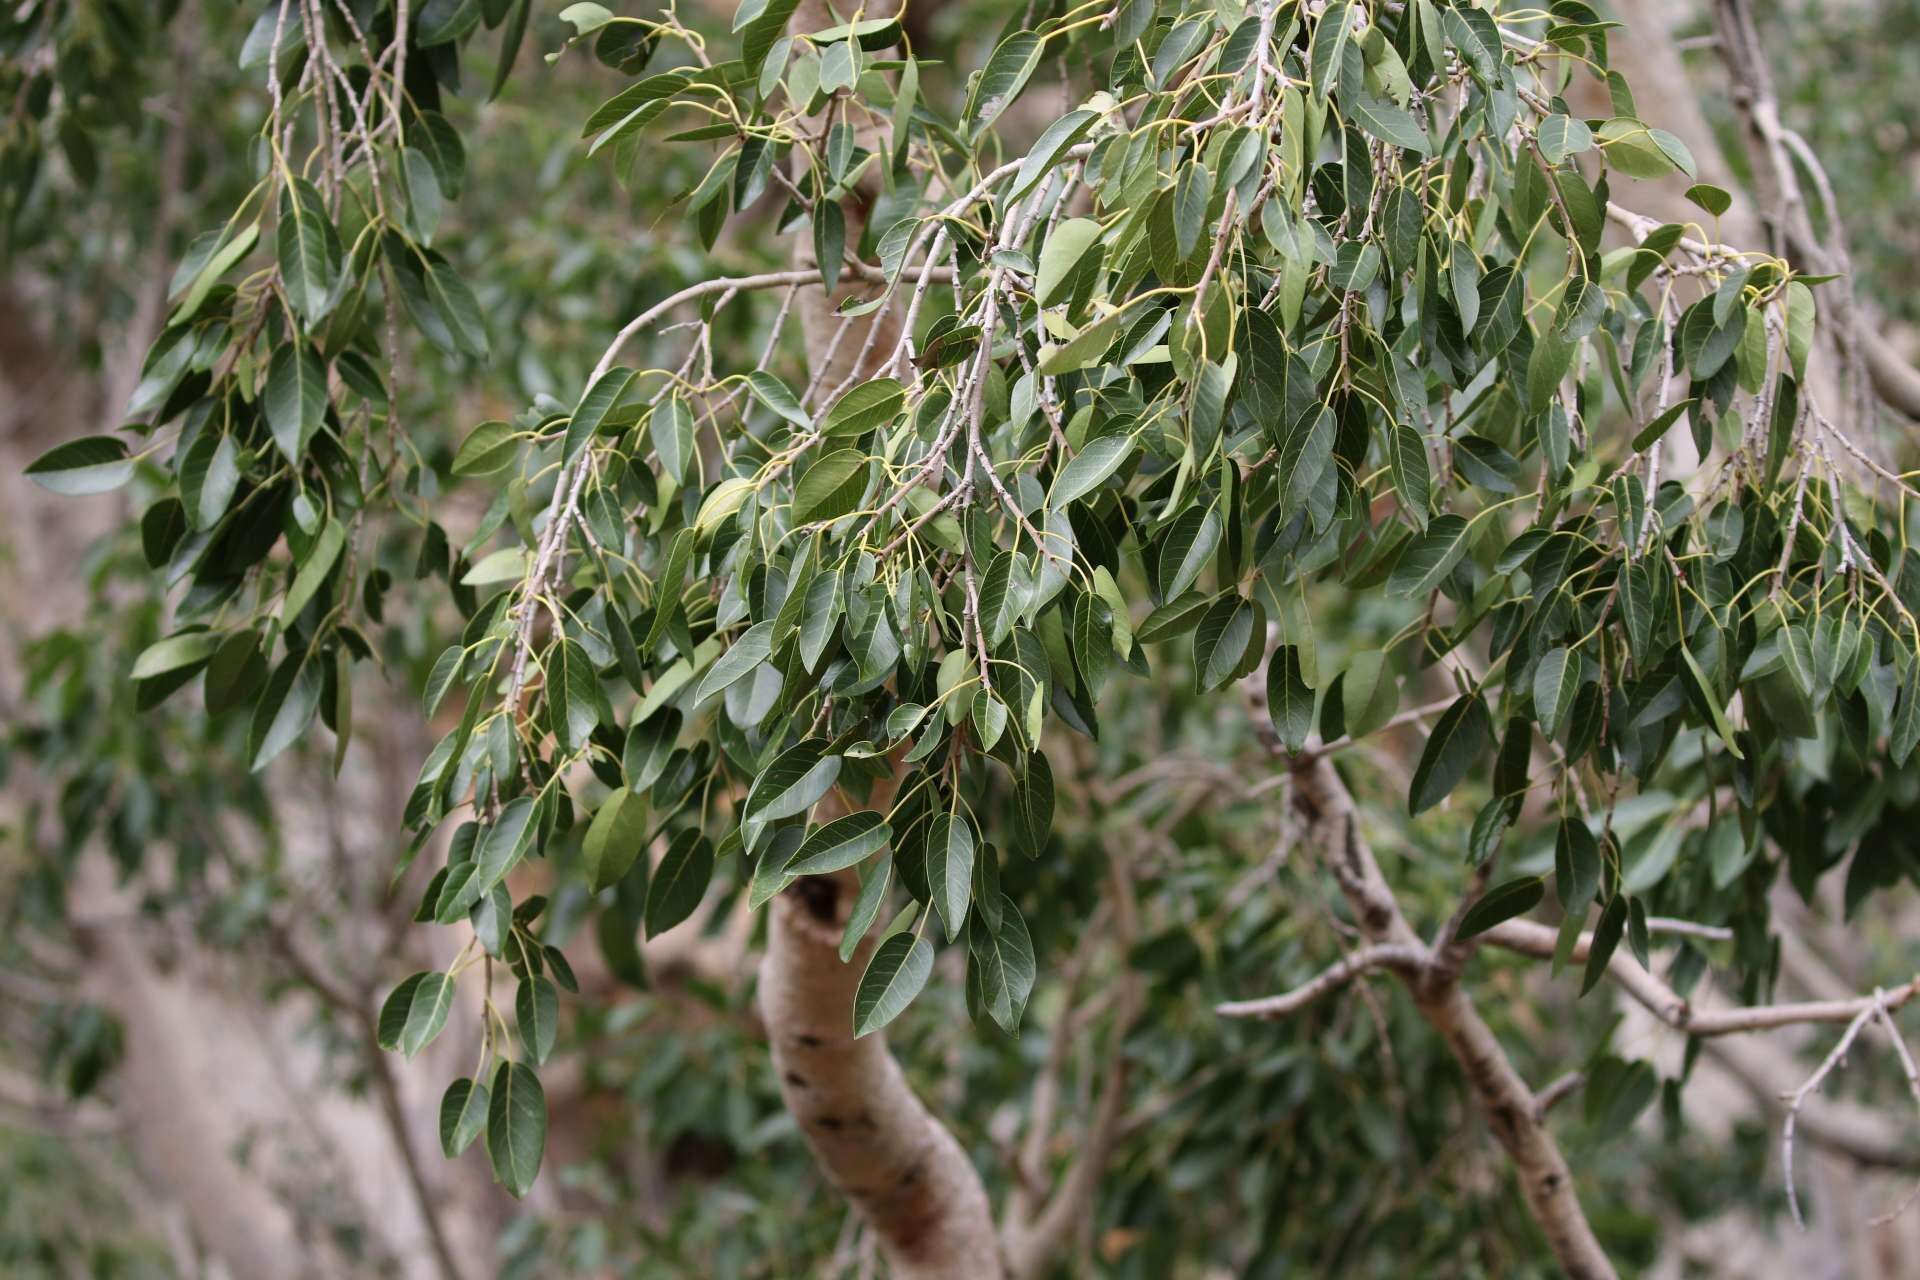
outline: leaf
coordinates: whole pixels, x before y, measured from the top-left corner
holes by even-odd
[[[1493,737],[1491,718],[1484,702],[1476,695],[1464,695],[1456,700],[1440,717],[1426,743],[1412,779],[1409,798],[1409,814],[1416,816],[1443,800],[1468,773],[1491,746]]]
[[[1545,897],[1545,883],[1539,876],[1525,876],[1506,881],[1488,890],[1465,912],[1455,936],[1456,940],[1465,940],[1481,933],[1501,922],[1529,911]]]
[[[1090,218],[1068,218],[1061,222],[1048,233],[1040,251],[1035,282],[1035,298],[1043,308],[1057,303],[1061,287],[1073,277],[1074,270],[1091,249],[1098,243],[1101,233],[1100,223]]]
[[[1655,417],[1634,437],[1631,447],[1634,452],[1641,452],[1649,448],[1663,437],[1672,424],[1693,406],[1694,402],[1690,397],[1670,406]]]
[[[775,621],[770,619],[755,624],[737,638],[708,669],[695,694],[695,703],[702,703],[745,677],[768,658],[771,652]]]
[[[715,857],[712,843],[697,831],[683,831],[673,842],[652,875],[644,915],[645,930],[649,938],[657,937],[684,921],[696,909],[704,895],[714,868]]]
[[[413,992],[408,1014],[399,1038],[398,1049],[409,1061],[436,1038],[445,1026],[455,991],[455,982],[449,974],[440,971],[422,975]]]
[[[554,984],[542,976],[520,982],[515,1001],[517,1027],[523,1047],[535,1065],[544,1064],[550,1056],[557,1038],[558,996]]]
[[[296,574],[283,600],[279,616],[283,624],[291,625],[314,598],[334,568],[345,545],[345,529],[338,520],[329,516]]]
[[[1135,439],[1132,435],[1108,435],[1088,441],[1074,457],[1066,463],[1055,478],[1048,504],[1051,508],[1059,510],[1088,493],[1112,476],[1133,451]]]
[[[336,230],[327,216],[321,194],[305,179],[296,177],[281,195],[276,236],[277,262],[287,298],[309,330],[320,323],[332,308],[342,265],[342,250]]]
[[[1590,945],[1581,990],[1582,996],[1592,990],[1606,972],[1610,958],[1620,942],[1628,916],[1626,895],[1617,891],[1604,909]]]
[[[1555,647],[1542,656],[1534,672],[1533,689],[1537,718],[1543,734],[1549,738],[1556,738],[1579,688],[1581,668],[1579,660],[1563,647]]]
[[[1267,668],[1267,691],[1269,715],[1282,743],[1288,751],[1296,753],[1304,749],[1313,725],[1314,695],[1304,678],[1297,645],[1283,644],[1276,648]]]
[[[1431,144],[1419,122],[1409,112],[1389,101],[1374,96],[1363,91],[1342,105],[1360,127],[1378,140],[1423,155],[1430,154]]]
[[[145,649],[135,661],[129,678],[136,681],[203,664],[209,660],[219,645],[221,637],[217,632],[200,630],[179,633],[159,641]]]
[[[856,386],[840,397],[826,415],[819,430],[825,438],[857,438],[893,420],[905,403],[905,389],[898,380],[890,377],[880,377]]]
[[[489,353],[489,342],[484,321],[477,301],[466,284],[450,266],[436,257],[427,268],[426,282],[429,301],[461,353],[483,360]]]
[[[178,305],[167,321],[167,327],[172,328],[193,318],[220,277],[249,253],[259,238],[260,224],[255,220],[212,253],[187,287]]]
[[[1398,681],[1390,667],[1384,650],[1368,650],[1354,655],[1342,677],[1343,703],[1347,734],[1351,739],[1358,740],[1382,728],[1393,716],[1399,705]]]
[[[1714,688],[1685,642],[1680,645],[1680,651],[1685,663],[1693,677],[1706,704],[1716,732],[1731,755],[1736,759],[1745,758],[1738,744],[1731,725],[1725,714],[1724,701]]]
[[[476,902],[503,881],[524,856],[534,837],[534,801],[526,796],[520,796],[505,805],[498,818],[481,836],[475,852],[475,873],[466,894]],[[452,913],[444,903],[437,918],[443,923],[452,923],[444,917]],[[454,918],[464,915],[468,907],[462,906]]]
[[[1576,819],[1566,819],[1559,824],[1555,845],[1555,890],[1563,911],[1583,917],[1599,886],[1602,866],[1599,847],[1586,822]]]
[[[42,454],[25,468],[24,474],[44,489],[67,496],[81,496],[110,491],[123,485],[131,478],[135,464],[124,443],[114,437],[97,435],[71,440]]]
[[[789,387],[777,377],[761,370],[755,370],[747,375],[747,383],[754,397],[781,418],[802,431],[811,430],[812,422]]]
[[[302,462],[308,442],[323,420],[327,406],[326,371],[316,350],[306,343],[294,343],[277,348],[270,363],[264,398],[265,413],[273,439],[287,459],[297,466]]]
[[[1469,527],[1467,521],[1460,516],[1449,513],[1432,518],[1425,533],[1403,550],[1389,577],[1386,590],[1388,595],[1408,597],[1421,596],[1435,589],[1447,578],[1466,550]]]
[[[562,447],[562,463],[571,463],[597,432],[636,376],[632,369],[617,366],[598,377],[583,394],[571,416]]]
[[[858,1038],[885,1027],[898,1016],[924,987],[933,967],[933,946],[923,938],[903,932],[886,939],[875,952],[856,989],[853,1008],[853,1033]]]
[[[469,433],[456,452],[452,465],[453,474],[464,477],[494,474],[509,465],[519,451],[519,435],[510,423],[493,420],[480,423]]]
[[[548,1125],[544,1092],[532,1067],[509,1061],[500,1063],[491,1085],[487,1129],[488,1151],[495,1178],[515,1198],[523,1197],[531,1187],[543,1159]]]
[[[321,691],[321,681],[306,652],[288,654],[274,672],[255,709],[249,732],[248,748],[251,770],[258,771],[303,734],[317,710]]]
[[[1043,48],[1042,38],[1032,31],[1018,30],[1007,36],[993,51],[973,87],[963,115],[968,139],[975,139],[995,121],[1024,86],[1038,65]]]
[[[453,1160],[465,1151],[486,1127],[489,1097],[487,1086],[464,1076],[452,1081],[443,1095],[439,1113],[439,1134],[444,1156]]]
[[[801,844],[787,870],[794,875],[813,875],[824,874],[855,865],[886,845],[892,834],[890,826],[878,812],[868,810],[849,814],[818,827]]]
[[[1554,114],[1541,121],[1537,134],[1537,141],[1543,157],[1549,165],[1558,165],[1570,155],[1590,150],[1593,145],[1593,136],[1589,127],[1582,121],[1563,114]]]
[[[596,892],[618,883],[623,879],[643,850],[646,836],[647,805],[642,797],[624,788],[615,791],[601,804],[583,840],[582,858],[590,890]]]
[[[1009,898],[999,896],[999,926],[990,928],[984,912],[974,914],[969,929],[969,951],[978,976],[984,1005],[995,1022],[1010,1035],[1017,1034],[1021,1018],[1037,978],[1037,969],[1031,938],[1023,919]]]
[[[409,976],[396,986],[383,1003],[376,1024],[376,1042],[384,1051],[397,1052],[412,1008],[414,995],[424,980],[434,975],[427,972],[420,972]]]
[[[1005,197],[1009,202],[1019,200],[1053,170],[1056,158],[1072,145],[1098,121],[1101,113],[1082,106],[1047,125],[1023,159]]]
[[[472,566],[461,578],[462,584],[468,586],[483,586],[524,579],[531,566],[531,556],[528,547],[517,546],[497,550],[490,553]]]
[[[823,797],[839,775],[841,756],[824,754],[820,740],[806,740],[787,750],[763,771],[750,790],[742,813],[744,823],[763,823],[797,815],[809,809]]]
[[[795,486],[791,517],[796,526],[836,520],[857,510],[868,481],[869,455],[857,448],[848,448],[829,453],[814,460]]]
[[[1395,489],[1409,514],[1420,529],[1425,530],[1429,525],[1431,502],[1430,465],[1424,442],[1418,431],[1404,424],[1396,424],[1392,429],[1388,462]]]
[[[975,859],[975,838],[971,823],[964,814],[940,814],[934,819],[926,847],[927,880],[936,906],[946,926],[949,940],[957,938],[964,924],[970,903]]]

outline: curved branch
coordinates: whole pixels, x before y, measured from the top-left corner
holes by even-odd
[[[1362,948],[1322,972],[1306,984],[1284,993],[1259,999],[1222,1003],[1215,1006],[1215,1012],[1221,1016],[1272,1019],[1287,1017],[1365,973],[1387,968],[1406,976],[1417,975],[1429,960],[1425,948],[1386,943]]]
[[[800,879],[772,903],[767,949],[759,980],[759,999],[781,1092],[824,1171],[875,1232],[898,1280],[999,1280],[1003,1275],[990,1206],[978,1175],[960,1145],[914,1094],[878,1032],[857,1040],[852,1034],[854,993],[875,944],[871,933],[848,964],[839,959],[838,946],[858,885],[851,872]]]

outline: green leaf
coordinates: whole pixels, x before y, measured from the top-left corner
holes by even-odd
[[[898,380],[890,377],[882,377],[857,385],[840,397],[826,415],[820,429],[825,438],[857,438],[893,420],[905,403],[905,389]]]
[[[287,655],[273,674],[256,707],[249,733],[248,749],[251,770],[258,771],[303,734],[317,710],[321,691],[321,680],[315,666],[307,661],[308,653],[300,652]]]
[[[1431,145],[1423,128],[1409,112],[1387,100],[1376,97],[1363,91],[1341,105],[1360,128],[1380,141],[1423,155],[1430,154]]]
[[[301,564],[284,598],[279,615],[283,624],[291,625],[314,598],[331,573],[345,546],[345,529],[338,520],[329,516]]]
[[[1072,459],[1068,461],[1055,478],[1047,505],[1058,511],[1096,488],[1114,474],[1133,451],[1136,441],[1132,435],[1107,435],[1088,441]]]
[[[993,51],[972,89],[963,114],[968,139],[977,139],[985,129],[993,123],[1022,89],[1038,65],[1044,45],[1041,37],[1032,31],[1018,30],[1007,36]]]
[[[410,1061],[439,1035],[446,1023],[456,989],[454,979],[448,973],[433,972],[422,975],[413,992],[408,1014],[399,1038],[398,1049]]]
[[[811,430],[812,422],[789,387],[777,377],[761,370],[747,374],[747,383],[754,397],[781,418],[802,431]]]
[[[543,1159],[548,1125],[544,1092],[532,1067],[509,1061],[500,1063],[491,1085],[487,1129],[488,1151],[495,1178],[513,1197],[523,1197],[532,1185]]]
[[[712,843],[697,831],[684,831],[676,837],[652,875],[644,915],[645,930],[649,938],[657,937],[685,920],[698,906],[704,895],[714,869],[715,857]]]
[[[296,177],[281,196],[276,236],[277,259],[283,287],[292,306],[309,329],[319,324],[333,307],[342,269],[342,250],[336,230],[326,214],[322,196],[307,180]]]
[[[531,567],[530,549],[521,545],[493,551],[473,565],[461,578],[462,584],[468,586],[485,586],[524,579]]]
[[[1626,894],[1616,892],[1603,911],[1590,946],[1581,989],[1582,996],[1592,990],[1606,972],[1611,957],[1621,939],[1628,915]]]
[[[1594,141],[1592,131],[1583,121],[1561,114],[1553,114],[1543,120],[1538,128],[1537,141],[1543,156],[1549,165],[1559,165],[1567,156],[1591,150]]]
[[[1431,502],[1431,486],[1430,465],[1424,442],[1418,431],[1404,424],[1396,424],[1392,429],[1388,462],[1394,486],[1406,510],[1419,529],[1426,530],[1429,525]]]
[[[898,933],[887,939],[875,952],[856,989],[853,1010],[853,1033],[857,1039],[883,1028],[898,1016],[924,987],[933,967],[933,946],[924,939],[909,933]]]
[[[486,1128],[489,1097],[488,1087],[466,1077],[453,1080],[444,1093],[439,1112],[439,1134],[444,1156],[449,1160],[460,1156]]]
[[[1538,876],[1525,876],[1506,881],[1490,889],[1474,902],[1464,915],[1455,936],[1457,940],[1464,940],[1480,934],[1498,923],[1525,913],[1537,905],[1545,896],[1545,882]]]
[[[617,366],[598,377],[581,397],[572,414],[564,439],[562,450],[562,463],[572,462],[598,431],[636,376],[632,369]]]
[[[470,432],[457,451],[452,466],[454,475],[466,477],[490,475],[505,469],[519,452],[519,435],[510,423],[494,420],[481,423]]]
[[[1270,717],[1283,745],[1291,752],[1298,752],[1304,749],[1313,725],[1314,695],[1304,678],[1297,645],[1281,644],[1274,652],[1267,668],[1267,696]]]
[[[1010,202],[1020,199],[1054,169],[1056,158],[1070,147],[1098,121],[1100,113],[1083,106],[1054,121],[1043,131],[1023,159],[1005,198]]]
[[[376,1042],[384,1051],[397,1052],[412,1009],[415,994],[424,981],[436,975],[426,972],[420,972],[409,976],[396,986],[383,1003],[376,1024]]]
[[[1017,1034],[1021,1017],[1036,980],[1037,969],[1032,942],[1024,920],[1010,899],[1000,895],[997,927],[989,926],[985,912],[974,913],[969,926],[969,952],[987,1012],[1009,1035]]]
[[[787,750],[763,771],[750,789],[743,811],[744,823],[763,823],[798,815],[809,809],[823,797],[839,775],[841,756],[824,754],[821,741],[808,739]]]
[[[596,892],[620,882],[644,849],[646,834],[647,804],[641,796],[623,788],[613,792],[600,806],[583,840],[582,858],[590,890]]]
[[[498,818],[479,839],[475,855],[476,871],[466,894],[475,903],[503,881],[524,856],[534,838],[534,801],[526,796],[520,796],[505,805]],[[444,903],[437,918],[442,923],[452,923],[446,917],[451,913],[457,920],[471,906],[470,902],[454,913]]]
[[[793,875],[820,875],[856,865],[886,845],[892,834],[890,826],[878,812],[867,810],[846,815],[818,827],[801,844],[787,870]]]
[[[1581,663],[1565,647],[1555,647],[1542,656],[1534,672],[1533,689],[1537,718],[1543,734],[1549,738],[1557,737],[1566,715],[1571,708],[1580,683]]]
[[[554,985],[543,976],[520,982],[515,1001],[518,1032],[524,1049],[536,1065],[544,1064],[550,1056],[557,1038],[558,996]]]
[[[1400,705],[1398,681],[1389,665],[1386,652],[1379,650],[1368,650],[1354,655],[1342,677],[1343,701],[1347,735],[1357,740],[1381,729],[1393,716]]]
[[[222,636],[216,632],[199,630],[175,634],[151,645],[140,654],[133,665],[130,678],[136,681],[203,664],[209,660],[219,645]]]
[[[242,229],[212,254],[187,286],[178,305],[166,322],[170,329],[193,318],[218,280],[253,248],[259,237],[260,225],[257,220]]]
[[[1458,785],[1492,745],[1493,737],[1491,718],[1484,702],[1476,695],[1464,695],[1456,700],[1440,717],[1426,743],[1412,779],[1409,800],[1410,814],[1416,816],[1440,802]]]
[[[1100,239],[1101,227],[1097,221],[1087,218],[1068,218],[1061,222],[1048,233],[1040,252],[1035,284],[1035,297],[1042,307],[1054,305],[1061,289],[1073,276],[1075,269]]]
[[[740,635],[721,655],[707,671],[695,694],[695,703],[702,703],[744,678],[770,656],[775,620],[769,619],[753,625]]]
[[[124,485],[132,476],[135,464],[124,443],[114,437],[97,435],[72,440],[47,451],[26,467],[24,474],[44,489],[67,496],[80,496],[106,492]]]
[[[1403,550],[1388,579],[1387,595],[1412,597],[1425,595],[1438,587],[1461,559],[1467,547],[1469,524],[1462,517],[1449,513],[1432,518],[1427,531]]]
[[[275,442],[287,459],[297,466],[302,462],[307,445],[324,418],[327,405],[326,371],[317,351],[305,343],[293,343],[277,348],[271,361],[264,396],[264,407],[270,431]]]
[[[842,963],[848,963],[877,918],[891,880],[893,856],[889,853],[881,856],[865,872],[840,945],[839,956]]]
[[[1599,846],[1586,822],[1568,818],[1560,823],[1556,834],[1555,853],[1555,890],[1563,911],[1583,916],[1599,886],[1602,868]]]
[[[971,823],[964,814],[943,814],[934,818],[926,849],[927,879],[933,893],[934,903],[946,925],[949,939],[959,938],[970,905],[975,857],[975,838]]]
[[[829,453],[814,460],[795,486],[791,517],[796,526],[836,520],[857,510],[868,483],[869,455],[857,448],[848,448]]]

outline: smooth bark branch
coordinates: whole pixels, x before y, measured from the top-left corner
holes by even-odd
[[[1215,1012],[1221,1016],[1275,1019],[1287,1017],[1363,974],[1383,969],[1410,975],[1417,974],[1429,961],[1425,949],[1389,944],[1379,944],[1361,949],[1325,970],[1303,986],[1275,996],[1216,1005]]]
[[[826,1174],[874,1230],[897,1280],[999,1280],[1004,1274],[988,1197],[968,1157],[947,1129],[927,1111],[906,1081],[878,1032],[856,1041],[852,1031],[854,993],[874,947],[871,933],[848,964],[840,962],[838,947],[858,886],[851,871],[801,879],[772,903],[767,952],[761,969],[759,998],[782,1094]]]
[[[1307,836],[1322,850],[1364,934],[1375,947],[1387,946],[1428,956],[1430,962],[1404,980],[1422,1015],[1445,1038],[1498,1142],[1514,1161],[1526,1203],[1564,1271],[1575,1280],[1610,1279],[1617,1274],[1594,1234],[1575,1193],[1570,1169],[1550,1132],[1541,1121],[1536,1097],[1519,1075],[1450,966],[1431,964],[1431,954],[1406,920],[1365,839],[1359,833],[1354,802],[1332,764],[1323,757],[1301,761],[1294,771],[1293,800],[1307,825]]]
[[[1677,1029],[1696,1036],[1713,1037],[1813,1023],[1849,1023],[1881,1006],[1892,1011],[1920,994],[1920,975],[1903,985],[1876,996],[1718,1009],[1697,1009],[1656,976],[1647,971],[1630,953],[1616,949],[1608,961],[1609,976],[1660,1020]],[[1554,953],[1558,933],[1546,925],[1511,919],[1492,927],[1480,937],[1483,942],[1537,958],[1550,958]],[[1582,961],[1589,952],[1593,934],[1585,933],[1574,944],[1572,959]]]

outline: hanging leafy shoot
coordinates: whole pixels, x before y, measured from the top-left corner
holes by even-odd
[[[434,475],[393,407],[411,333],[455,362],[487,357],[485,313],[435,236],[463,181],[461,142],[437,107],[478,31],[501,29],[510,65],[526,4],[425,4],[398,39],[387,3],[270,5],[246,50],[272,91],[255,190],[183,263],[124,436],[64,444],[33,467],[48,487],[88,493],[160,466],[171,488],[141,519],[150,564],[183,587],[175,632],[138,658],[133,677],[156,699],[212,666],[252,663],[256,768],[322,720],[345,741],[347,675],[403,566],[449,586],[465,630],[434,667],[426,704],[458,718],[428,756],[407,812],[416,850],[452,831],[417,918],[472,929],[459,961],[393,992],[381,1036],[410,1056],[437,1036],[470,969],[489,975],[482,1067],[449,1092],[441,1131],[451,1152],[485,1134],[499,1177],[518,1194],[538,1169],[545,1130],[536,1068],[551,1048],[564,959],[534,931],[545,899],[513,900],[510,872],[577,843],[613,934],[686,928],[717,882],[760,906],[803,877],[861,871],[844,953],[862,964],[854,1031],[883,1028],[934,978],[936,951],[965,947],[968,1008],[1011,1032],[1035,983],[1035,950],[1000,868],[1045,853],[1055,797],[1046,739],[1099,733],[1102,694],[1126,680],[1187,681],[1238,709],[1262,689],[1279,751],[1297,758],[1419,718],[1430,727],[1404,802],[1413,815],[1442,807],[1466,779],[1494,779],[1467,856],[1490,865],[1530,793],[1565,819],[1554,886],[1574,928],[1599,911],[1592,976],[1673,861],[1661,832],[1632,845],[1616,810],[1636,789],[1675,798],[1674,815],[1708,802],[1782,841],[1795,884],[1810,885],[1845,849],[1802,837],[1790,774],[1812,749],[1869,778],[1906,762],[1920,736],[1920,572],[1908,547],[1910,483],[1879,465],[1808,376],[1818,284],[1784,260],[1632,212],[1633,183],[1693,169],[1606,66],[1610,27],[1585,5],[1099,3],[1043,5],[1003,36],[972,78],[917,61],[897,15],[798,29],[795,0],[745,0],[725,40],[579,3],[561,14],[628,83],[582,124],[587,153],[625,173],[668,146],[704,157],[678,218],[709,250],[736,220],[792,243],[791,266],[715,275],[655,301],[610,337],[575,398],[474,427],[450,464],[496,497],[463,543],[436,522]],[[1323,667],[1307,604],[1335,592],[1370,601],[1382,633],[1351,637],[1343,670]],[[1542,877],[1501,875],[1457,931],[1475,937],[1544,901]],[[1444,672],[1449,699],[1402,715],[1399,679],[1422,668]],[[1563,95],[1582,76],[1604,81],[1614,115],[1582,119]],[[1064,76],[1077,105],[1049,121],[1026,91]],[[512,1029],[490,990],[497,961],[521,980]],[[1887,798],[1863,785],[1847,822],[1867,830]],[[715,343],[715,325],[744,310],[754,343]]]

